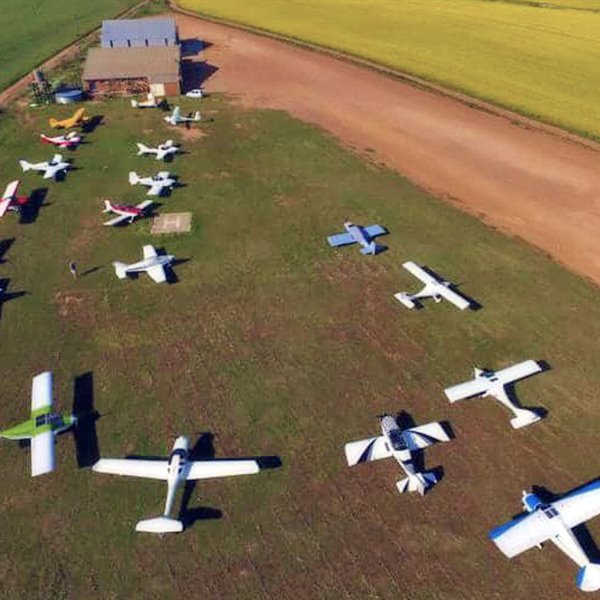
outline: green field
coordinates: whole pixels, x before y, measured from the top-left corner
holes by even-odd
[[[101,455],[167,454],[176,435],[212,431],[216,456],[279,455],[284,466],[249,478],[199,483],[188,506],[222,510],[222,519],[198,520],[181,535],[160,539],[134,533],[135,521],[161,512],[166,488],[160,482],[114,478],[78,469],[70,433],[57,440],[57,473],[31,480],[28,450],[3,440],[0,451],[3,484],[0,496],[0,596],[4,598],[174,599],[184,597],[239,598],[357,598],[463,599],[541,597],[563,600],[575,592],[575,567],[551,548],[507,562],[486,538],[487,531],[519,511],[520,490],[537,483],[561,491],[600,475],[597,453],[600,313],[597,290],[524,244],[506,237],[426,194],[398,175],[361,160],[315,129],[278,112],[245,111],[213,96],[202,107],[215,121],[203,125],[204,137],[168,130],[157,111],[131,111],[126,100],[87,106],[105,120],[71,156],[77,168],[61,183],[44,183],[39,174],[20,174],[16,159],[43,160],[52,152],[35,139],[50,114],[70,112],[56,107],[0,119],[2,185],[11,177],[23,177],[23,192],[47,188],[46,201],[34,223],[20,224],[12,213],[1,221],[2,240],[13,240],[0,265],[0,276],[28,294],[4,304],[0,322],[0,424],[7,427],[28,417],[31,375],[50,368],[56,374],[56,409],[70,411],[75,377],[91,372]],[[376,434],[378,413],[407,409],[419,423],[449,418],[457,439],[427,452],[427,466],[444,465],[445,477],[427,497],[399,496],[394,485],[400,469],[389,461],[348,470],[342,452],[344,442]],[[130,168],[146,175],[163,167],[154,160],[134,156],[134,141],[158,142],[180,136],[187,154],[177,157],[170,168],[184,183],[158,210],[194,212],[192,234],[152,239],[147,221],[114,231],[101,227],[102,196],[136,203],[144,193],[126,182]],[[549,418],[530,430],[512,431],[508,414],[490,400],[473,401],[450,407],[442,388],[465,379],[474,365],[496,367],[527,358],[546,359],[553,369],[516,387],[524,403],[546,407]],[[392,293],[418,285],[399,265],[408,258],[425,264],[458,283],[484,307],[466,315],[443,303],[412,313],[395,302]],[[117,281],[109,264],[114,260],[134,261],[148,241],[188,261],[176,267],[179,283],[157,287],[145,275],[134,281]],[[324,238],[340,229],[345,218],[388,226],[387,253],[365,258],[354,248],[329,250]],[[71,259],[88,274],[73,282],[66,267]],[[600,540],[600,523],[591,521],[590,531]]]
[[[98,27],[102,19],[109,18],[136,4],[137,0],[60,0],[47,1],[39,0],[2,0],[0,22],[2,26],[2,34],[0,38],[0,56],[3,64],[0,73],[0,90],[6,87],[48,58],[76,39]]]
[[[562,10],[510,3],[475,0],[342,0],[331,2],[316,0],[179,0],[182,7],[217,17],[246,24],[362,57],[427,79],[589,136],[600,137],[600,123],[597,117],[600,93],[597,81],[600,44],[600,13],[581,10]],[[598,10],[599,2],[568,1],[562,5],[587,5]]]

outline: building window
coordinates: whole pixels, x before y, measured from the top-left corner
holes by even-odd
[[[168,38],[165,38],[165,45],[167,46],[169,45]]]
[[[128,47],[131,47],[131,40],[129,39],[127,39],[127,43]]]
[[[109,42],[111,48],[112,48],[114,47],[113,42],[111,39]]]
[[[148,39],[145,39],[145,44],[148,48],[149,45],[149,43]]]

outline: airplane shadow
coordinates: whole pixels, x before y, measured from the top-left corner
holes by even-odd
[[[73,431],[77,464],[79,468],[91,467],[98,460],[100,456],[96,426],[96,422],[100,417],[94,406],[94,382],[93,373],[89,371],[77,376],[74,380],[74,388],[72,412],[77,418],[77,423]]]
[[[222,518],[222,511],[213,508],[203,507],[190,508],[189,505],[195,490],[197,481],[186,481],[184,488],[179,515],[179,519],[183,522],[186,528],[192,525],[197,520],[218,519]],[[190,449],[189,460],[217,460],[226,461],[229,459],[215,459],[214,436],[211,432],[201,432],[194,446]],[[233,458],[229,460],[251,459],[256,460],[261,470],[266,470],[279,468],[283,465],[280,458],[276,456],[254,457],[245,457]]]
[[[6,292],[10,282],[10,278],[2,278],[0,281],[0,320],[2,319],[4,306],[5,303],[23,296],[29,293],[25,291],[13,292]]]
[[[98,126],[102,124],[103,120],[103,115],[95,115],[87,121],[82,124],[81,128],[82,132],[87,134],[92,133]]]
[[[8,238],[0,241],[0,264],[8,262],[4,258],[6,254],[15,241],[15,238]]]
[[[30,194],[28,202],[20,208],[19,215],[19,224],[32,224],[37,220],[40,210],[43,206],[49,206],[49,204],[45,202],[48,192],[48,188],[36,188]]]
[[[433,474],[437,478],[436,485],[444,478],[445,472],[443,466],[437,466],[433,468],[427,469],[425,463],[425,449],[411,451],[412,461],[416,472],[427,473]],[[395,415],[398,426],[403,430],[409,429],[418,426],[411,414],[406,411],[401,411]],[[451,440],[456,437],[450,424],[448,421],[440,421],[439,424]],[[426,489],[426,494],[436,486],[431,486]]]

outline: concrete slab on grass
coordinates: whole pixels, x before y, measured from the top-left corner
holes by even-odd
[[[167,213],[154,217],[151,230],[152,234],[186,233],[191,231],[192,212],[184,212],[182,213]]]

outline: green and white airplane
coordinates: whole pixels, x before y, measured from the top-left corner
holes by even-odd
[[[73,415],[59,415],[52,412],[52,396],[53,380],[51,372],[45,372],[34,376],[32,386],[31,419],[6,430],[0,431],[0,438],[15,440],[31,439],[31,465],[33,477],[47,473],[52,472],[55,468],[54,436],[68,429],[76,424],[77,420]]]

